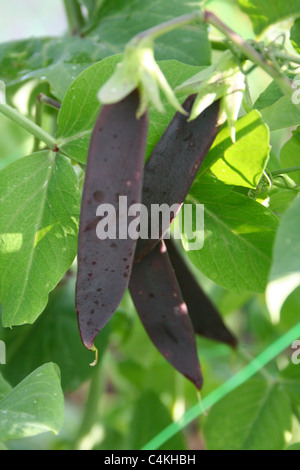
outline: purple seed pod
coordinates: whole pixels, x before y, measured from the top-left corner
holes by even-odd
[[[184,299],[187,305],[189,314],[195,331],[198,334],[209,339],[224,343],[235,348],[237,345],[237,340],[233,334],[228,329],[224,323],[220,314],[214,305],[208,297],[203,291],[172,239],[165,241],[171,263],[174,269],[177,280]]]
[[[197,353],[194,330],[188,314],[187,307],[183,299],[173,270],[167,252],[165,243],[161,240],[153,250],[138,263],[133,266],[129,287],[132,298],[144,327],[155,346],[161,353],[178,371],[195,384],[198,389],[202,388],[203,380]]]
[[[142,203],[147,207],[149,216],[149,227],[151,227],[151,209],[153,204],[166,204],[170,207],[177,204],[177,209],[170,215],[170,219],[165,223],[161,222],[158,231],[158,238],[151,238],[150,232],[148,239],[139,239],[136,248],[135,261],[141,260],[158,242],[169,228],[185,199],[204,159],[208,152],[219,130],[218,122],[220,107],[220,102],[216,101],[210,106],[195,120],[188,122],[187,117],[177,112],[153,151],[145,167],[143,188]],[[195,99],[194,95],[188,97],[183,106],[187,113],[191,111]]]
[[[126,235],[127,223],[117,230],[115,239],[105,238],[104,228],[111,226],[113,230],[119,217],[119,196],[127,197],[128,204],[141,203],[143,166],[148,128],[148,114],[137,120],[136,115],[139,104],[139,93],[135,91],[118,104],[103,106],[97,119],[90,142],[81,210],[79,236],[78,259],[78,270],[76,290],[76,307],[80,332],[83,343],[89,350],[94,350],[94,340],[118,307],[128,286],[136,245],[136,241]]]

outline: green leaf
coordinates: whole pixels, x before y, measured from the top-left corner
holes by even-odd
[[[48,305],[43,313],[34,325],[25,325],[21,327],[5,330],[4,335],[6,345],[9,352],[8,366],[4,368],[4,376],[13,385],[17,384],[25,375],[30,373],[42,364],[49,362],[54,362],[60,367],[62,378],[62,387],[64,391],[75,391],[85,381],[89,380],[95,370],[88,365],[94,360],[94,355],[84,348],[80,338],[75,308],[75,277],[58,286],[50,296]],[[97,339],[96,344],[102,355],[105,351],[108,337],[111,328],[108,324]]]
[[[7,394],[0,402],[0,439],[4,441],[15,439],[19,439],[39,434],[50,431],[56,434],[58,433],[63,423],[64,405],[63,396],[60,385],[60,375],[57,366],[53,364],[46,364],[35,371]]]
[[[286,446],[285,436],[286,431],[291,431],[292,419],[292,413],[289,399],[282,386],[275,384],[270,384],[265,380],[257,378],[249,381],[224,398],[217,404],[212,409],[209,414],[205,429],[205,434],[207,442],[207,446],[209,450],[280,450]]]
[[[299,53],[300,53],[300,18],[297,18],[291,30],[290,35],[290,39],[293,46],[295,50]]]
[[[4,82],[0,80],[0,104],[6,104],[6,91],[5,84]]]
[[[298,197],[283,216],[276,237],[273,253],[273,260],[266,295],[267,302],[273,321],[276,322],[279,320],[281,308],[288,297],[300,284],[300,260],[299,256],[300,244],[300,239],[299,235],[300,227],[300,197]]]
[[[189,193],[189,195],[193,198],[195,197],[198,201],[221,198],[225,196],[233,190],[233,186],[224,183],[217,178],[217,176],[213,175],[209,169],[201,174],[201,168],[199,175],[193,184]]]
[[[98,92],[100,88],[108,79],[114,71],[116,66],[122,59],[122,55],[117,55],[104,60],[90,67],[81,74],[73,83],[69,89],[63,101],[61,109],[58,118],[58,136],[60,149],[80,163],[85,163],[87,157],[89,142],[92,130],[101,107],[97,97]],[[146,155],[149,156],[174,114],[174,110],[171,105],[166,103],[166,99],[161,99],[165,109],[165,113],[160,113],[152,108],[150,114],[150,126],[148,136],[147,152]],[[192,66],[185,65],[175,61],[163,61],[158,64],[172,87],[176,86],[186,78],[192,76],[200,68]]]
[[[4,136],[5,134],[5,139],[0,139],[0,170],[17,159],[22,157],[28,153],[32,147],[32,140],[31,135],[16,123],[1,115],[0,124],[0,135]]]
[[[64,157],[51,151],[43,151],[19,160],[4,169],[0,174],[0,228],[0,296],[3,309],[2,322],[5,327],[34,322],[46,306],[49,292],[53,290],[73,262],[77,251],[77,238],[80,196],[77,177],[69,161]]]
[[[6,82],[7,87],[24,82],[31,79],[37,79],[44,82],[49,82],[52,92],[58,99],[62,100],[68,88],[72,82],[82,71],[93,63],[116,52],[105,44],[100,44],[92,39],[73,37],[71,38],[37,38],[0,44],[0,78]]]
[[[208,197],[199,201],[193,195],[193,204],[204,204],[204,247],[197,251],[193,249],[187,252],[190,259],[201,272],[216,283],[231,291],[241,294],[245,292],[263,292],[265,288],[271,263],[272,246],[279,220],[265,207],[239,193],[231,192],[224,197],[212,200]],[[183,238],[186,248],[190,247],[184,233]],[[195,232],[195,221],[193,229]]]
[[[281,372],[280,377],[281,382],[284,386],[286,391],[290,397],[292,404],[296,406],[300,406],[300,396],[299,392],[300,388],[300,369],[299,364],[297,365],[291,363],[288,367]]]
[[[132,423],[130,439],[130,448],[135,449],[140,449],[151,439],[158,433],[172,422],[172,419],[168,410],[162,403],[157,395],[153,391],[148,391],[142,394],[141,394],[135,405],[131,422]],[[186,449],[181,433],[178,433],[163,446],[162,445],[161,450],[182,450]]]
[[[113,2],[106,0],[100,10],[99,16],[96,26],[90,33],[93,38],[97,38],[105,45],[110,46],[114,53],[118,53],[123,52],[124,46],[131,38],[137,34],[161,23],[179,16],[187,14],[195,10],[195,5],[188,0],[160,0],[155,2],[150,0],[116,0]],[[207,35],[207,31],[205,25],[199,25],[195,28],[184,27],[159,37],[155,41],[155,54],[157,60],[165,60],[174,59],[192,65],[208,65],[210,62],[210,47]]]
[[[282,147],[280,155],[280,160],[283,168],[293,167],[300,166],[300,127],[298,127],[297,130],[293,131],[293,135],[289,141]],[[296,172],[289,173],[289,177],[293,179],[296,183],[300,184],[300,171]]]
[[[285,449],[285,450],[292,451],[296,450],[300,450],[300,443],[295,443],[297,444],[294,444]]]
[[[263,122],[259,112],[253,111],[238,120],[236,127],[237,142],[233,144],[231,138],[229,127],[223,128],[217,137],[198,174],[200,179],[208,169],[219,180],[226,184],[254,188],[258,185],[269,158],[270,146],[269,142],[270,138],[268,127]]]
[[[291,328],[299,321],[300,301],[300,287],[298,287],[287,299],[285,303],[282,308],[281,315],[280,327],[282,331],[286,331],[286,330]],[[274,332],[274,326],[271,322],[272,328]],[[294,350],[291,354],[291,357],[294,352]],[[270,315],[268,314],[270,320]],[[267,312],[268,313],[268,309]]]
[[[295,126],[300,124],[300,115],[298,107],[294,105],[290,98],[284,95],[275,81],[273,81],[259,97],[253,106],[260,111],[263,120],[269,127],[271,131]]]
[[[0,374],[0,400],[2,400],[2,398],[10,392],[12,388],[10,384],[4,379],[1,373]]]
[[[286,189],[284,189],[273,186],[273,187],[269,193],[269,198],[270,198],[268,207],[271,211],[276,213],[278,215],[282,215],[290,206],[296,197],[297,196],[297,192]]]
[[[276,102],[281,98],[285,95],[284,94],[281,89],[278,85],[276,81],[273,80],[261,94],[260,94],[255,103],[255,107],[259,110],[261,110],[270,106]]]
[[[61,150],[76,160],[82,163],[86,163],[88,148],[92,130],[101,107],[97,97],[97,94],[101,86],[112,74],[116,66],[122,58],[122,56],[113,56],[90,67],[77,78],[69,89],[63,101],[58,118],[58,128],[57,137]]]
[[[86,7],[90,15],[91,14],[94,12],[97,7],[97,3],[99,3],[99,0],[79,0],[79,2],[81,5]]]
[[[114,429],[109,425],[108,424],[105,428],[105,436],[102,442],[94,447],[93,450],[101,451],[116,450],[116,451],[127,450],[126,447],[125,443],[126,439],[123,434],[118,431]]]
[[[173,0],[161,0],[154,4],[152,0],[119,0],[112,2],[106,1],[100,11],[100,19],[96,10],[92,12],[96,27],[90,31],[86,31],[84,38],[78,37],[48,38],[34,38],[6,43],[0,45],[0,79],[5,81],[8,87],[16,84],[20,84],[29,79],[36,79],[49,82],[52,92],[58,99],[62,100],[68,88],[79,73],[96,62],[113,55],[122,53],[127,42],[137,33],[147,28],[195,9],[188,0],[181,1]],[[208,65],[210,61],[210,45],[205,26],[199,26],[192,30],[186,28],[164,35],[156,41],[156,60],[162,60],[175,59],[193,65]],[[84,0],[89,9],[94,5],[94,0]]]
[[[284,0],[265,0],[263,2],[260,0],[239,0],[240,7],[245,13],[249,15],[253,25],[254,31],[259,36],[265,29],[271,25],[300,14],[300,7],[299,0],[290,0],[287,2]]]
[[[215,303],[222,316],[225,316],[240,310],[244,306],[250,301],[252,297],[251,293],[246,293],[242,295],[237,294],[223,289],[218,286],[214,286],[214,288],[210,296]]]

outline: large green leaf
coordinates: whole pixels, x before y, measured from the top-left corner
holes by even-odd
[[[112,74],[117,64],[121,59],[121,56],[114,56],[95,64],[82,73],[73,83],[69,89],[63,101],[58,118],[58,129],[57,136],[60,148],[74,159],[82,163],[86,162],[88,148],[92,130],[101,106],[97,98],[97,94],[101,86]]]
[[[299,255],[300,249],[300,239],[299,235],[300,229],[300,197],[298,197],[283,216],[276,236],[276,240],[274,245],[273,262],[269,278],[269,282],[267,290],[267,303],[271,314],[274,321],[278,321],[281,309],[288,296],[300,285],[300,259]]]
[[[23,82],[30,79],[37,79],[41,81],[46,81],[50,83],[52,92],[57,98],[62,100],[69,86],[79,73],[96,61],[113,54],[115,51],[104,44],[100,44],[92,39],[75,37],[67,38],[36,38],[0,44],[0,79],[5,81],[6,85],[9,86]]]
[[[20,158],[28,153],[28,149],[32,148],[32,141],[31,137],[28,132],[27,132],[17,124],[11,121],[3,116],[1,116],[0,121],[0,135],[5,137],[5,139],[0,139],[0,170],[18,158]]]
[[[11,388],[12,388],[8,382],[4,379],[2,374],[0,372],[0,400],[6,395],[10,392]]]
[[[209,414],[205,429],[205,434],[207,442],[207,446],[209,450],[280,450],[285,448],[286,442],[286,433],[291,431],[292,419],[292,412],[288,396],[281,385],[271,384],[262,379],[253,379],[229,394],[213,407]]]
[[[280,331],[285,331],[291,328],[299,321],[300,301],[300,287],[298,287],[287,299],[285,303],[282,308],[280,325],[277,326],[282,330]],[[274,326],[269,318],[273,330],[274,332]],[[292,357],[292,355],[294,351],[290,353]]]
[[[294,444],[290,446],[286,449],[285,450],[291,451],[300,450],[300,443],[295,443],[297,444]]]
[[[97,94],[100,88],[112,74],[117,64],[123,57],[118,55],[104,60],[90,67],[81,74],[73,83],[69,89],[63,102],[58,119],[58,132],[59,146],[63,151],[74,159],[82,163],[86,162],[87,155],[90,137],[96,118],[100,110],[101,106],[97,98]],[[150,126],[148,135],[147,156],[149,156],[175,112],[174,109],[163,101],[165,108],[165,113],[160,113],[153,109],[150,114]],[[180,83],[197,72],[200,68],[192,66],[185,65],[176,61],[161,61],[160,65],[163,72],[172,87],[176,87]]]
[[[300,18],[297,18],[291,30],[290,37],[291,43],[292,41],[293,46],[298,53],[300,53]]]
[[[54,289],[74,260],[77,250],[77,237],[80,196],[77,177],[69,161],[64,157],[51,151],[43,151],[19,160],[4,169],[0,174],[0,287],[0,297],[3,309],[2,322],[5,327],[34,322],[46,306],[49,292]]]
[[[300,164],[300,126],[297,130],[293,131],[293,135],[287,143],[282,147],[280,155],[280,160],[283,168],[299,166]],[[300,184],[300,171],[296,171],[289,174],[289,175],[296,183]]]
[[[278,223],[277,217],[273,215],[271,211],[258,203],[238,193],[232,192],[221,198],[212,199],[209,197],[205,200],[203,196],[199,201],[194,193],[186,202],[196,204],[204,204],[204,246],[199,250],[189,249],[189,243],[183,234],[184,242],[190,259],[201,272],[218,284],[230,290],[239,294],[246,292],[263,292],[265,288],[271,263],[272,247]],[[196,234],[197,238],[203,236],[202,232],[200,235]],[[196,231],[195,220],[193,230]]]
[[[295,364],[291,363],[287,368],[282,371],[280,375],[280,379],[290,397],[292,404],[296,406],[300,406],[300,392],[299,394],[300,386],[300,369],[299,364]]]
[[[140,395],[139,399],[136,401],[131,422],[132,424],[130,439],[130,448],[135,449],[140,449],[151,439],[165,427],[169,425],[172,419],[168,410],[162,403],[157,395],[152,391],[148,391]],[[166,443],[161,449],[164,450],[184,450],[186,447],[181,434],[177,434],[173,438]]]
[[[259,110],[263,119],[268,125],[271,131],[295,126],[300,124],[300,117],[299,106],[296,106],[289,97],[285,96],[275,81],[273,81],[259,97],[255,103],[255,108]]]
[[[39,368],[8,393],[0,400],[0,439],[4,441],[32,436],[50,431],[57,434],[62,426],[63,422],[64,408],[64,401],[62,391],[60,385],[60,375],[59,370],[56,365],[50,363]]]
[[[189,0],[114,0],[114,1],[106,0],[99,12],[99,17],[95,28],[91,31],[90,36],[95,37],[104,44],[110,46],[115,53],[123,52],[123,46],[136,34],[163,22],[194,11],[196,6]],[[155,42],[155,52],[157,60],[164,60],[175,59],[188,64],[197,65],[208,65],[210,61],[210,46],[208,41],[206,27],[198,24],[196,28],[185,27],[157,38]]]
[[[243,186],[250,188],[256,188],[260,180],[269,158],[270,146],[269,142],[270,138],[268,127],[264,124],[258,111],[254,111],[239,119],[236,126],[237,141],[234,145],[231,140],[230,131],[228,127],[223,128],[217,137],[198,174],[199,183],[208,170],[217,180],[229,185]]]
[[[18,84],[30,79],[36,79],[49,82],[53,93],[58,99],[62,100],[69,86],[79,73],[96,62],[113,55],[122,53],[127,42],[138,32],[179,15],[187,13],[194,9],[188,0],[181,1],[173,0],[161,0],[154,3],[150,0],[119,0],[114,2],[106,1],[100,11],[100,17],[97,16],[97,11],[93,11],[93,19],[96,27],[91,31],[85,33],[85,37],[41,38],[35,38],[0,44],[0,79],[5,81],[7,86]],[[163,36],[156,41],[155,51],[157,60],[175,59],[193,65],[208,65],[210,61],[210,47],[205,26],[201,26],[191,29],[186,28]],[[88,8],[93,8],[94,0],[84,1]]]
[[[30,373],[42,364],[49,362],[55,362],[61,370],[63,390],[74,391],[85,381],[91,377],[95,370],[88,365],[94,360],[93,354],[86,350],[83,346],[80,338],[75,308],[75,279],[71,277],[71,280],[63,282],[50,296],[46,309],[34,325],[25,325],[21,327],[5,330],[4,337],[9,355],[8,359],[9,367],[5,367],[3,371],[5,378],[13,385],[17,384],[25,375]],[[97,338],[96,345],[101,353],[104,354],[111,326],[107,325]]]
[[[289,0],[288,2],[284,0],[239,0],[239,3],[243,11],[249,15],[253,25],[254,31],[257,35],[261,34],[267,27],[278,22],[280,22],[286,19],[300,14],[300,4],[299,0]]]
[[[83,6],[85,6],[88,11],[88,12],[90,15],[94,13],[97,8],[98,3],[104,3],[103,2],[103,0],[102,0],[99,2],[99,0],[79,0],[79,3]]]
[[[201,170],[198,178],[194,182],[190,190],[189,195],[196,198],[198,202],[203,201],[222,198],[232,191],[233,185],[226,184],[218,180],[217,176],[211,173],[210,169],[201,173]]]
[[[274,212],[278,215],[281,216],[289,207],[297,196],[297,192],[273,186],[272,190],[268,194],[269,200],[269,204],[268,206],[270,210]]]

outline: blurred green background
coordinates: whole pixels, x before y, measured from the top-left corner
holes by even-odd
[[[78,449],[138,449],[170,422],[180,418],[185,411],[198,402],[199,398],[193,386],[172,369],[155,349],[143,329],[128,294],[99,341],[101,352],[106,341],[108,345],[98,367],[93,373],[91,388],[89,377],[82,377],[84,384],[72,383],[72,372],[80,362],[80,368],[92,358],[83,350],[78,334],[74,306],[74,285],[77,266],[73,266],[66,281],[52,293],[48,307],[35,325],[17,328],[7,336],[9,354],[7,378],[16,383],[34,368],[38,363],[52,348],[54,360],[58,362],[65,351],[59,350],[52,338],[47,338],[47,324],[56,321],[58,334],[68,341],[71,334],[77,335],[77,342],[69,361],[61,372],[66,384],[66,411],[64,427],[58,438],[48,434],[33,438],[10,442],[9,447],[13,449],[69,449],[75,444]],[[202,394],[206,395],[243,367],[262,350],[298,320],[300,301],[300,290],[296,291],[284,307],[280,325],[273,327],[262,295],[249,295],[237,296],[215,285],[192,267],[200,283],[218,307],[227,323],[239,338],[243,348],[237,352],[232,352],[228,347],[198,338],[199,355],[205,379],[205,384]],[[0,42],[35,36],[60,36],[68,28],[61,0],[12,0],[8,2],[1,1],[1,15]],[[0,170],[10,162],[30,152],[32,148],[32,138],[14,124],[1,117],[0,122]],[[208,6],[245,38],[254,38],[250,21],[238,8],[235,0],[208,1]],[[166,449],[204,449],[206,444],[204,428],[207,417],[203,416],[165,446]],[[251,92],[254,101],[270,81],[263,73],[258,71],[251,76]],[[272,132],[272,142],[275,158],[288,136],[286,131]],[[28,94],[25,86],[13,99],[20,110],[26,112]],[[33,347],[37,348],[37,364],[20,362],[19,358]],[[292,443],[300,439],[299,425],[295,422]],[[288,355],[279,359],[280,368],[288,364]],[[271,373],[276,365],[272,364],[269,369]]]
[[[1,17],[0,42],[22,39],[30,37],[45,36],[58,36],[64,33],[67,28],[67,24],[61,0],[28,0],[24,1],[20,0],[12,0],[8,2],[1,0]]]

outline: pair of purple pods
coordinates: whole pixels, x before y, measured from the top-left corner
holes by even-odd
[[[99,240],[95,231],[100,218],[96,215],[99,204],[109,204],[115,207],[118,215],[119,196],[126,196],[130,204],[142,203],[150,210],[152,204],[182,205],[202,163],[218,132],[219,102],[215,102],[193,121],[188,122],[187,117],[177,112],[144,166],[144,162],[148,125],[148,113],[138,120],[135,115],[139,104],[139,93],[136,91],[117,104],[103,106],[96,122],[90,142],[80,218],[76,304],[80,335],[85,346],[92,351],[95,338],[116,311],[128,287],[137,311],[146,331],[156,347],[176,369],[201,389],[203,378],[196,348],[195,333],[236,347],[237,340],[225,325],[218,311],[202,290],[173,241],[163,239],[165,227],[160,226],[160,239],[142,239],[122,238]],[[195,96],[189,96],[183,106],[188,114],[191,110]]]

